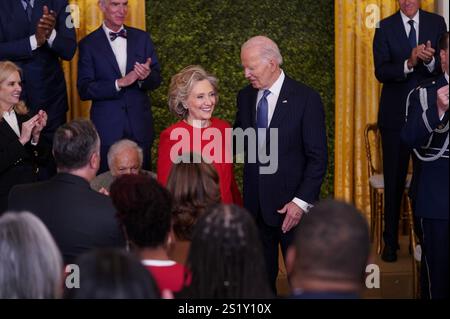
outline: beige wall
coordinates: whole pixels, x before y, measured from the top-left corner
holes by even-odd
[[[445,18],[447,26],[447,30],[449,30],[449,4],[448,0],[439,0],[435,2],[436,8],[436,12],[443,16]]]

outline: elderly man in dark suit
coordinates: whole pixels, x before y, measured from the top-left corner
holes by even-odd
[[[1,0],[0,5],[0,60],[9,60],[17,64],[23,71],[23,87],[22,96],[31,112],[35,113],[42,108],[48,115],[48,123],[42,134],[50,143],[54,133],[59,126],[66,122],[66,114],[68,106],[66,87],[63,73],[59,59],[71,60],[75,53],[77,45],[75,31],[66,8],[68,4],[67,0]]]
[[[56,132],[54,138],[53,153],[57,164],[58,174],[48,181],[39,183],[20,185],[13,188],[9,196],[9,210],[16,211],[30,211],[40,218],[52,234],[62,253],[66,264],[73,262],[78,255],[97,247],[125,247],[124,240],[119,226],[115,216],[115,211],[110,198],[91,189],[89,183],[96,175],[100,161],[100,141],[96,130],[92,123],[86,120],[75,120],[60,127]]]
[[[399,215],[402,195],[404,191],[410,153],[407,147],[401,141],[400,133],[404,122],[405,105],[408,93],[417,86],[420,81],[435,76],[435,70],[439,71],[438,55],[435,49],[439,39],[446,29],[445,22],[442,17],[419,9],[421,0],[399,0],[400,11],[381,21],[375,33],[373,44],[373,52],[376,78],[383,84],[378,115],[378,124],[381,132],[385,189],[384,218],[384,227],[383,238],[385,244],[382,255],[383,261],[392,262],[397,261]]]
[[[278,271],[278,247],[280,243],[284,255],[293,238],[294,231],[301,218],[318,199],[327,164],[327,146],[324,110],[319,94],[312,89],[295,81],[285,74],[281,68],[282,57],[275,42],[265,36],[256,36],[243,43],[241,50],[241,60],[245,76],[251,83],[238,93],[237,101],[238,111],[236,115],[235,128],[246,130],[258,130],[257,141],[249,141],[245,145],[245,160],[243,184],[244,205],[256,218],[264,247],[266,264],[272,288],[275,292],[275,284]],[[252,161],[256,148],[263,150],[270,149],[270,156],[276,163],[270,163],[268,168],[262,152],[258,151],[257,161]],[[277,139],[272,133],[277,130]]]
[[[123,25],[128,11],[128,0],[100,0],[99,4],[104,16],[104,21],[103,25],[80,41],[80,55],[78,69],[78,90],[82,100],[92,100],[92,105],[90,113],[91,119],[98,130],[102,144],[101,149],[102,159],[100,173],[108,169],[106,160],[108,150],[112,144],[121,139],[126,138],[134,141],[143,149],[144,159],[143,168],[147,170],[151,168],[150,152],[154,136],[153,127],[153,121],[148,91],[158,88],[161,82],[160,69],[155,49],[149,34],[141,30]]]
[[[448,56],[449,40],[449,33],[445,32],[440,42],[440,56],[444,73],[435,79],[423,84],[412,92],[407,114],[407,121],[402,131],[402,137],[409,147],[414,148],[415,163],[410,195],[412,199],[414,213],[422,229],[422,242],[421,293],[423,298],[444,299],[449,297],[449,195],[449,81],[449,60]]]

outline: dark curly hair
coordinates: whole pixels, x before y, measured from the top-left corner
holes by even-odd
[[[198,219],[209,206],[220,203],[221,199],[218,174],[213,165],[203,162],[198,163],[191,161],[188,163],[177,163],[173,165],[167,183],[167,188],[171,193],[174,199],[173,222],[173,230],[178,240],[191,240],[192,234],[192,229]]]
[[[171,227],[171,219],[172,203],[170,193],[164,188],[153,178],[148,175],[124,175],[117,178],[111,186],[110,193],[112,201],[118,212],[117,215],[126,232],[127,237],[133,244],[139,248],[147,247],[154,248],[164,244]]]
[[[182,293],[182,297],[191,298],[273,298],[268,282],[268,278],[266,273],[262,247],[254,219],[245,209],[234,205],[216,205],[199,218],[194,229],[187,265],[192,274],[191,283]]]

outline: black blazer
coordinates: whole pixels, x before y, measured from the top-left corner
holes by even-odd
[[[274,174],[259,174],[260,164],[250,163],[248,155],[249,147],[254,149],[257,145],[245,144],[245,158],[243,187],[245,208],[256,215],[260,209],[265,223],[272,226],[281,226],[284,216],[276,212],[295,197],[312,204],[318,200],[327,165],[327,145],[324,109],[319,94],[312,89],[291,79],[286,75],[269,128],[278,128],[278,168]],[[238,93],[237,102],[238,110],[234,127],[243,129],[256,128],[256,101],[258,91],[249,85]],[[267,142],[269,151],[271,141],[268,135]]]
[[[404,61],[409,58],[412,50],[409,44],[401,16],[400,11],[393,15],[380,21],[380,26],[376,30],[373,42],[373,51],[375,71],[375,75],[379,82],[383,83],[383,87],[380,99],[378,118],[378,126],[393,129],[400,130],[405,121],[405,108],[407,95],[413,89],[422,81],[428,78],[432,77],[441,72],[439,61],[439,50],[436,50],[435,59],[436,63],[435,68],[435,72],[430,73],[421,60],[414,70],[414,71],[405,77],[404,72]],[[433,48],[437,49],[439,38],[446,30],[446,26],[444,18],[438,15],[421,10],[419,12],[420,25],[419,28],[419,39],[418,44],[425,44],[429,39]]]
[[[65,173],[59,173],[51,179],[40,183],[21,185],[15,187],[11,190],[9,198],[9,209],[16,211],[30,211],[40,218],[53,236],[63,255],[65,264],[72,263],[77,256],[89,250],[99,247],[124,247],[125,243],[117,220],[115,216],[115,210],[109,197],[92,190],[86,180],[77,176]]]
[[[29,143],[23,145],[19,142],[19,138],[5,120],[1,118],[0,123],[0,214],[6,210],[8,193],[14,185],[33,182],[37,179],[37,168],[38,164],[43,164],[48,159],[49,153],[49,147],[41,138],[39,144],[34,146]],[[22,123],[29,119],[29,115],[24,115],[16,114],[18,122],[19,130],[21,130]]]

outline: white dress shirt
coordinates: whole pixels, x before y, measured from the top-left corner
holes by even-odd
[[[20,131],[19,127],[18,122],[15,111],[13,109],[10,111],[4,111],[3,114],[3,118],[15,133],[19,138],[20,136]]]
[[[118,37],[113,41],[111,41],[109,34],[109,32],[116,32],[110,29],[103,23],[102,27],[110,44],[113,51],[122,76],[126,76],[127,54],[127,39],[126,39],[122,37]],[[120,89],[117,83],[117,79],[115,83],[116,84],[116,88],[119,92]],[[124,27],[122,26],[117,32],[121,31]]]
[[[285,75],[283,70],[281,70],[281,74],[278,78],[269,89],[270,93],[267,97],[268,105],[268,126],[269,126],[274,113],[283,83],[285,79]],[[291,200],[305,212],[308,212],[312,205],[296,197]],[[258,91],[257,98],[257,102],[255,108],[256,108],[266,89],[262,89]]]
[[[400,12],[401,16],[407,37],[409,37],[410,32],[411,30],[411,26],[409,23],[410,19],[414,21],[414,27],[416,31],[416,42],[419,46],[420,19],[419,10],[416,14],[412,19],[408,17],[401,11]],[[404,63],[404,70],[405,76],[410,73],[414,72],[414,68],[409,69],[407,63],[408,59],[406,59]],[[430,63],[425,65],[431,73],[432,72],[433,72],[435,65],[435,60],[433,56],[432,59]]]

